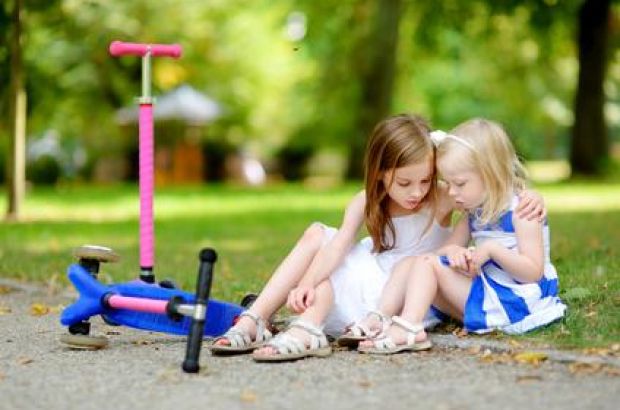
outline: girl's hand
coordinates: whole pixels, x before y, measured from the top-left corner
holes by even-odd
[[[470,249],[455,245],[453,245],[446,249],[446,257],[448,258],[451,268],[460,272],[466,274],[470,271],[470,262],[472,257],[472,253]]]
[[[314,301],[315,291],[313,287],[307,286],[302,285],[295,288],[290,291],[288,296],[287,303],[287,307],[297,314],[303,313],[307,308],[311,306]]]
[[[518,194],[519,202],[515,210],[517,217],[531,221],[536,220],[540,222],[544,222],[547,212],[545,206],[543,197],[535,191],[524,190]]]
[[[481,273],[481,267],[488,261],[492,258],[492,251],[496,243],[492,241],[488,241],[479,246],[474,248],[470,248],[472,251],[472,259],[470,263],[470,273],[473,275],[477,275]]]

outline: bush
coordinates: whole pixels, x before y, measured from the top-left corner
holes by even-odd
[[[38,158],[27,165],[26,174],[28,180],[35,184],[43,184],[50,185],[54,184],[59,180],[62,171],[59,162],[55,157],[48,155],[43,155]]]

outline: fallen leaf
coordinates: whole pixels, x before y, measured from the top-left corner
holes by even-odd
[[[511,339],[510,341],[509,339],[509,343],[512,347],[519,348],[523,347],[522,343],[519,342],[515,340]]]
[[[246,389],[241,392],[240,397],[241,401],[247,403],[254,403],[258,400],[258,396],[253,392],[249,390]]]
[[[480,345],[475,345],[477,346],[473,346],[467,349],[467,352],[470,354],[476,355],[479,354],[482,348]]]
[[[620,352],[620,343],[614,343],[616,344],[612,344],[610,347],[613,352]]]
[[[620,368],[618,367],[612,366],[614,367],[610,366],[606,368],[605,369],[605,373],[609,376],[613,376],[617,377],[620,376]]]
[[[541,376],[537,375],[520,375],[522,376],[517,376],[516,381],[519,383],[524,383],[537,381],[541,381],[543,380]]]
[[[461,328],[457,327],[453,332],[452,330],[452,334],[458,337],[458,338],[462,338],[468,335],[468,331],[464,328]]]
[[[600,363],[575,362],[574,362],[569,365],[569,371],[573,374],[594,374],[599,372],[603,369],[603,365]]]
[[[548,358],[547,354],[540,352],[527,351],[513,355],[515,361],[521,363],[531,364],[537,366],[543,361],[547,360]]]
[[[136,345],[149,345],[153,344],[153,341],[146,339],[136,339],[138,340],[133,340],[132,343]]]
[[[368,388],[372,387],[373,383],[368,380],[362,380],[358,382],[359,387]]]
[[[604,348],[585,348],[584,350],[583,348],[583,353],[589,355],[593,355],[606,356],[611,354],[611,353],[610,349]]]
[[[481,354],[480,361],[487,364],[508,364],[513,362],[513,359],[510,354],[506,353],[502,353],[498,354],[494,353],[489,349],[487,349]]]
[[[21,365],[26,365],[31,363],[34,362],[34,359],[27,357],[21,357],[17,359],[17,363]]]
[[[30,307],[30,314],[34,316],[42,316],[47,314],[50,312],[50,308],[47,306],[43,304],[39,303],[33,303]]]
[[[12,293],[16,291],[16,288],[4,285],[0,285],[0,294],[7,294]]]
[[[4,315],[8,314],[12,312],[11,308],[4,306],[0,306],[0,315]]]

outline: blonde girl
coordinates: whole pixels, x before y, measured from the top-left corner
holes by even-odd
[[[449,195],[464,213],[447,242],[436,254],[444,257],[428,256],[403,261],[395,270],[409,271],[404,308],[401,314],[392,318],[392,324],[382,336],[359,344],[359,352],[386,354],[407,350],[429,349],[431,345],[421,324],[426,313],[432,305],[449,315],[462,321],[468,331],[483,333],[498,329],[508,333],[522,333],[555,321],[563,316],[566,307],[558,297],[558,283],[557,274],[549,256],[549,229],[546,221],[528,220],[516,214],[518,195],[525,187],[524,170],[507,135],[500,125],[484,119],[473,119],[458,126],[449,134],[444,134],[439,138],[436,155],[438,171],[448,186]],[[471,239],[474,247],[468,247]]]

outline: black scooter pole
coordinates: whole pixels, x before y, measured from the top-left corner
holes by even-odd
[[[213,264],[216,262],[217,256],[216,252],[210,248],[206,248],[201,251],[199,256],[200,263],[196,291],[196,296],[195,307],[187,342],[186,355],[182,365],[183,372],[192,373],[197,373],[199,370],[199,359],[203,336],[204,325],[206,317],[208,301],[212,282]]]

